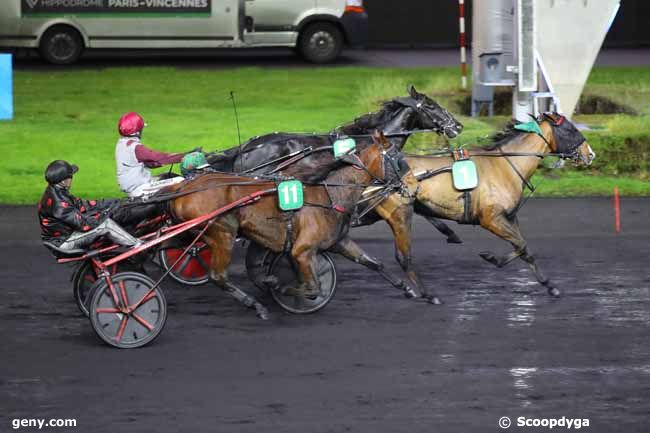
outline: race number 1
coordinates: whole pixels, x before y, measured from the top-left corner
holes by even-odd
[[[478,184],[478,176],[475,164],[472,160],[461,160],[455,162],[452,166],[452,175],[454,186],[454,188],[461,191],[474,189]]]
[[[301,182],[297,180],[291,180],[287,181],[284,181],[279,184],[277,188],[279,206],[281,210],[286,211],[300,209],[303,205],[303,186]]]

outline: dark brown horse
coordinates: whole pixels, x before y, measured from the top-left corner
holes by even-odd
[[[478,173],[479,185],[469,193],[469,205],[466,212],[466,197],[453,186],[451,173],[445,169],[452,165],[453,159],[449,157],[410,156],[406,159],[416,176],[427,172],[440,174],[421,181],[415,205],[416,213],[428,217],[442,218],[464,223],[478,224],[513,245],[514,251],[504,256],[498,256],[490,252],[480,253],[482,258],[500,268],[518,258],[524,260],[532,269],[538,281],[548,289],[550,295],[559,296],[560,292],[542,273],[533,256],[528,250],[526,241],[520,231],[517,214],[526,185],[537,169],[541,158],[548,154],[556,154],[564,158],[574,160],[577,164],[590,165],[595,155],[585,138],[568,119],[553,112],[538,119],[541,135],[519,131],[511,127],[502,134],[488,147],[470,149],[471,159],[475,162]]]
[[[295,263],[301,284],[287,292],[296,296],[313,297],[319,293],[319,280],[315,277],[314,260],[317,253],[334,248],[345,255],[351,248],[346,241],[351,216],[366,186],[373,180],[383,180],[385,171],[385,146],[391,146],[383,140],[383,144],[373,144],[358,152],[358,156],[350,155],[344,159],[351,165],[337,170],[328,177],[329,186],[319,185],[304,185],[304,207],[297,211],[283,212],[278,207],[277,196],[273,191],[276,186],[275,182],[228,174],[215,173],[203,175],[172,189],[177,192],[201,190],[172,200],[171,210],[176,220],[185,221],[203,215],[256,191],[269,190],[269,194],[253,204],[238,208],[214,220],[204,236],[204,241],[209,245],[212,256],[210,276],[213,282],[248,307],[254,307],[261,318],[267,318],[267,311],[259,302],[236,286],[228,278],[227,271],[235,239],[239,234],[274,252],[288,252]]]

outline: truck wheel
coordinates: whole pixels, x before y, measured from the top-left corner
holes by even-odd
[[[340,53],[343,45],[343,36],[340,30],[334,24],[321,22],[308,25],[303,31],[300,36],[297,48],[303,57],[307,60],[313,63],[327,63],[336,59]]]
[[[65,65],[75,63],[80,56],[83,50],[83,42],[81,36],[75,29],[64,26],[58,26],[47,30],[41,39],[39,50],[42,57],[47,61],[54,64]]]

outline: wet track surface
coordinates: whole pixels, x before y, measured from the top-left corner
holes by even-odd
[[[113,349],[100,342],[73,302],[67,266],[58,266],[38,242],[35,209],[0,207],[0,285],[4,299],[0,303],[0,431],[10,431],[12,418],[77,418],[77,429],[43,429],[49,431],[110,432],[493,432],[501,416],[537,418],[588,418],[591,425],[580,430],[591,432],[647,432],[650,412],[650,199],[622,199],[623,233],[614,235],[611,202],[607,199],[531,200],[520,215],[521,224],[541,267],[565,293],[559,301],[549,298],[519,261],[500,271],[477,257],[480,250],[509,251],[509,246],[481,229],[452,224],[466,243],[451,246],[423,220],[416,219],[414,260],[427,284],[436,288],[446,304],[440,307],[406,299],[369,271],[338,259],[339,291],[330,305],[315,315],[300,317],[282,313],[267,296],[261,298],[270,307],[273,319],[265,323],[210,285],[188,288],[169,281],[164,287],[171,311],[162,335],[148,347],[129,351]],[[388,227],[379,224],[352,232],[364,247],[397,271]],[[237,258],[230,271],[250,293],[256,293],[244,278],[241,258]],[[509,431],[549,431],[512,426]]]

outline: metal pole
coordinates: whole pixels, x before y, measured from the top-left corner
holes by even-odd
[[[459,40],[460,44],[460,55],[461,77],[461,85],[463,89],[467,89],[467,69],[466,46],[465,19],[465,0],[459,0],[459,26],[460,36]]]

